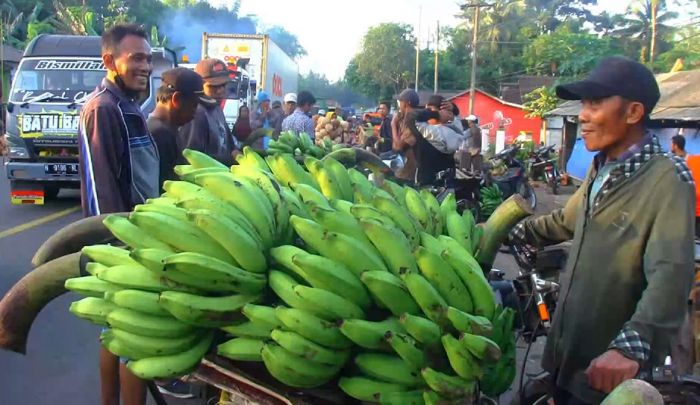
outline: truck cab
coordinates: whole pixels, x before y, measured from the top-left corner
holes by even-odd
[[[43,204],[45,199],[50,199],[56,196],[61,188],[80,188],[77,138],[80,109],[94,89],[100,84],[106,72],[101,56],[101,40],[96,36],[41,35],[28,44],[18,67],[10,90],[7,111],[6,137],[9,145],[9,160],[5,163],[7,176],[10,181],[10,197],[13,204]],[[155,107],[155,90],[160,84],[161,72],[176,66],[175,53],[164,48],[153,48],[153,72],[151,76],[149,90],[142,98],[141,109],[147,116]]]

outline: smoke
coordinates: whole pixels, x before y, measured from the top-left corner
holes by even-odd
[[[199,61],[201,57],[201,49],[202,33],[251,34],[256,34],[255,22],[249,18],[235,18],[234,14],[224,9],[211,9],[206,10],[190,8],[172,10],[164,14],[158,25],[160,32],[167,36],[168,47],[172,49],[180,47],[186,47],[183,51],[178,52],[178,56],[187,55],[192,63]]]

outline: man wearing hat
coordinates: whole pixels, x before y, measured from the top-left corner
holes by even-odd
[[[208,58],[200,61],[195,68],[195,72],[201,76],[204,83],[203,87],[205,97],[201,98],[192,121],[180,128],[177,141],[178,150],[181,151],[186,148],[200,151],[216,159],[227,166],[233,164],[235,155],[239,153],[236,142],[226,121],[221,104],[226,97],[226,87],[230,80],[226,65],[222,60]]]
[[[157,103],[155,109],[148,118],[147,123],[148,128],[157,145],[160,158],[160,185],[166,180],[175,180],[176,176],[173,169],[181,157],[181,151],[177,146],[178,129],[192,120],[199,104],[209,102],[203,92],[203,79],[195,72],[186,68],[176,68],[161,73],[161,84],[156,93]]]
[[[284,116],[285,118],[290,115],[295,111],[297,102],[297,94],[295,93],[287,93],[284,97],[284,106],[283,106],[285,114]]]
[[[572,240],[567,266],[561,277],[561,290],[542,365],[554,376],[556,404],[597,404],[620,383],[663,362],[670,348],[670,341],[684,321],[686,303],[694,273],[694,234],[695,192],[691,175],[683,159],[664,155],[658,139],[644,127],[660,96],[658,86],[652,73],[643,65],[623,57],[611,57],[602,60],[585,80],[557,87],[557,96],[569,100],[581,100],[580,124],[586,149],[598,152],[581,186],[563,208],[541,217],[525,220],[513,229],[509,239],[515,243],[527,243],[538,247]]]

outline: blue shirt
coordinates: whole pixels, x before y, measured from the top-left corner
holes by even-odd
[[[312,140],[314,139],[315,131],[313,120],[309,117],[298,107],[290,116],[286,117],[282,123],[281,129],[284,133],[286,131],[291,131],[298,135],[303,132],[307,133],[307,134]]]

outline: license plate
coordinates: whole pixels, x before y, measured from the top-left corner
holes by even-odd
[[[62,164],[59,163],[55,164],[45,164],[45,171],[47,174],[58,175],[78,175],[78,164]]]

